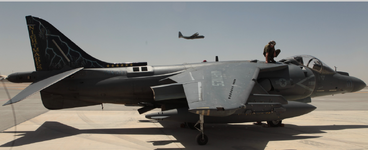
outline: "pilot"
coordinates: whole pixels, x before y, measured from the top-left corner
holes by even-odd
[[[276,61],[275,62],[274,57],[277,57],[280,52],[280,50],[279,49],[275,50],[274,46],[276,45],[276,42],[272,40],[273,41],[271,41],[266,45],[265,45],[263,54],[266,60],[266,63],[275,63]]]

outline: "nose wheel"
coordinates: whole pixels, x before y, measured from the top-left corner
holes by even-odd
[[[194,126],[199,132],[200,130],[200,134],[198,135],[197,135],[196,139],[198,144],[201,145],[206,145],[208,141],[208,137],[204,134],[204,130],[203,126],[204,122],[204,115],[200,114],[199,116],[199,120]],[[199,129],[196,127],[199,123],[200,124],[200,128]]]

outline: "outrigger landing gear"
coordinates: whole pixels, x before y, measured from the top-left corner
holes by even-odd
[[[200,134],[198,136],[197,134],[196,140],[197,138],[197,143],[200,145],[206,145],[208,141],[208,137],[204,134],[203,123],[204,125],[204,115],[200,114],[199,117],[200,119],[199,120],[194,126],[199,132],[200,130]],[[200,125],[200,129],[199,129],[196,127],[199,123]]]

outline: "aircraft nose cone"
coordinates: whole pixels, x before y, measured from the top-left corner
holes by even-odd
[[[352,81],[353,85],[353,89],[352,92],[360,91],[362,89],[366,87],[366,86],[365,82],[357,78],[353,78]]]

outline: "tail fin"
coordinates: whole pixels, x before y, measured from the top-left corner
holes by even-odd
[[[42,19],[36,17],[30,16],[26,16],[26,18],[32,49],[36,71],[57,70],[67,67],[76,68],[80,67],[89,68],[99,68],[116,67],[139,66],[143,66],[148,64],[146,62],[120,63],[108,63],[97,59],[91,56],[84,51],[68,38],[52,25],[46,21]]]
[[[181,32],[179,30],[179,38],[182,38],[183,36]]]

